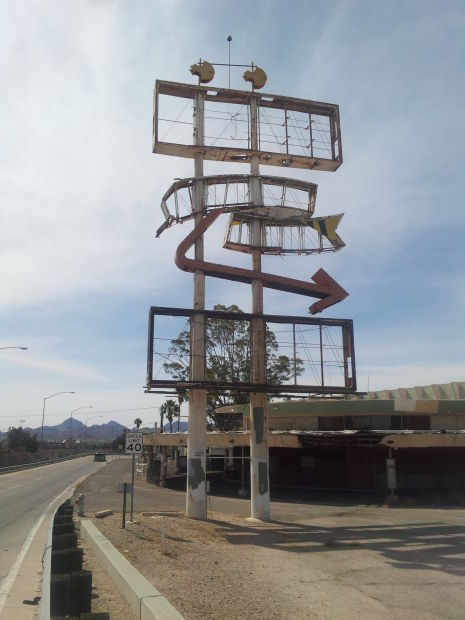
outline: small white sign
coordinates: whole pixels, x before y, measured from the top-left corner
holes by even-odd
[[[125,454],[143,454],[143,432],[126,432],[125,449]]]

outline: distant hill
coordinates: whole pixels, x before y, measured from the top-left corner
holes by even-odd
[[[97,425],[95,424],[86,428],[85,424],[74,418],[69,418],[56,425],[52,426],[44,426],[43,431],[43,437],[44,441],[60,442],[70,437],[70,428],[72,438],[81,441],[111,441],[125,431],[126,427],[113,420],[107,423]],[[36,436],[40,439],[41,431],[41,427],[35,428],[24,427],[24,430]],[[8,434],[0,432],[0,439],[4,439]]]
[[[179,422],[179,432],[184,432],[188,430],[188,423],[186,422],[181,422],[183,421]],[[178,421],[176,420],[172,425],[172,431],[174,432],[178,432]],[[170,432],[170,427],[169,423],[166,423],[163,428],[165,432]]]
[[[86,428],[86,425],[79,420],[68,418],[60,424],[53,426],[44,426],[44,431],[43,436],[45,441],[61,441],[70,437],[70,433],[73,439],[84,441],[86,440],[111,441],[127,429],[126,427],[115,421],[111,421],[100,425],[95,424]],[[32,433],[40,435],[41,429],[40,428],[32,430]]]
[[[95,424],[86,428],[86,425],[78,419],[72,418],[71,435],[73,439],[84,441],[103,441],[110,442],[126,430],[136,430],[136,427],[128,428],[115,421],[111,421],[103,424]],[[43,433],[43,437],[44,441],[60,442],[70,437],[70,430],[71,418],[67,418],[62,422],[54,426],[44,426]],[[41,431],[41,427],[35,428],[24,427],[24,430],[36,436],[40,439]],[[188,430],[188,422],[179,422],[179,432],[184,432]],[[153,432],[153,428],[143,427],[140,430],[147,433]],[[178,432],[178,423],[177,420],[173,423],[173,432]],[[165,432],[170,432],[169,423],[165,423],[164,428]],[[0,440],[6,438],[7,433],[0,432]]]

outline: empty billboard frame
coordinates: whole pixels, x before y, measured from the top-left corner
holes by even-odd
[[[250,379],[251,358],[250,341],[252,319],[257,318],[253,314],[213,310],[195,311],[191,309],[164,307],[152,307],[149,312],[146,392],[182,392],[192,389],[214,391],[282,393],[335,394],[348,394],[356,392],[356,379],[353,326],[353,320],[274,315],[265,315],[267,382],[263,384],[252,383]],[[190,338],[191,324],[201,314],[205,321],[206,365],[205,381],[195,382],[190,379],[191,353]]]
[[[252,156],[257,156],[260,164],[284,167],[335,171],[342,163],[342,149],[338,105],[270,94],[186,84],[157,80],[154,93],[153,153],[192,158],[200,152],[204,159],[211,160],[243,163],[250,162]],[[193,120],[194,102],[199,93],[203,96],[204,144],[193,145],[194,124]],[[256,98],[258,109],[258,151],[251,150],[251,123],[250,100]]]

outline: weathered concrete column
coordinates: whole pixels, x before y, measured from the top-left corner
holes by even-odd
[[[231,447],[226,450],[228,450],[227,463],[227,469],[229,470],[233,470],[234,468],[234,448]]]
[[[167,462],[167,453],[166,446],[161,446],[160,457],[160,477],[159,486],[161,487],[165,487],[166,482]]]
[[[176,445],[174,454],[175,464],[174,462],[175,473],[176,475],[179,474],[179,454],[180,450],[178,445],[177,447]]]
[[[396,495],[397,485],[396,466],[396,462],[392,455],[392,450],[393,449],[389,448],[389,455],[386,461],[386,484],[388,492],[388,497],[387,499],[388,503],[397,503],[399,497]]]
[[[189,391],[188,429],[186,516],[196,519],[206,519],[206,421],[207,391],[194,389]],[[191,349],[190,376],[193,381],[201,381],[205,379],[205,319],[203,313],[193,315],[191,323]],[[194,194],[195,226],[202,221],[204,204],[203,161],[203,155],[201,149],[195,156],[195,171]],[[194,144],[202,146],[204,141],[204,96],[203,92],[197,92],[194,107]],[[195,271],[194,276],[194,293],[193,306],[194,310],[205,310],[205,274],[201,271]],[[195,243],[195,260],[204,260],[204,248],[203,235]]]
[[[155,482],[156,478],[154,474],[155,464],[155,450],[156,446],[151,446],[151,450],[149,447],[149,458],[147,468],[147,481],[151,482]]]
[[[269,465],[267,410],[267,393],[251,393],[250,400],[250,467],[251,489],[251,518],[268,520],[270,516]],[[255,279],[252,283],[252,313],[259,316],[251,321],[251,356],[252,368],[251,377],[252,383],[264,384],[266,380],[265,339],[265,327],[263,317],[263,286],[261,281]],[[259,175],[259,159],[257,155],[253,155],[251,159],[251,198],[253,205],[259,206],[263,205]],[[250,109],[251,121],[251,146],[252,150],[258,151],[258,110],[257,99],[252,96]],[[251,238],[252,246],[258,248],[262,245],[262,227],[259,219],[252,222]],[[257,272],[261,271],[261,249],[253,249],[252,254],[252,269]]]

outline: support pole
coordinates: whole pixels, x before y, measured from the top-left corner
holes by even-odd
[[[227,466],[228,471],[230,471],[234,470],[234,448],[232,447],[228,447],[230,448],[227,448],[228,453],[228,457]]]
[[[132,457],[132,468],[131,485],[131,489],[130,510],[130,521],[133,522],[134,506],[134,496],[135,474],[135,454],[133,454]]]
[[[250,400],[250,468],[251,490],[251,518],[263,520],[270,520],[269,463],[267,409],[267,395],[263,393],[251,393]],[[251,321],[251,333],[252,382],[262,384],[266,383],[265,340],[265,327],[263,318],[263,283],[259,280],[253,280],[252,285],[252,313],[259,316]],[[263,203],[259,175],[259,160],[258,155],[251,155],[251,199],[253,205],[260,207]],[[251,139],[251,147],[253,151],[258,151],[258,101],[252,94],[250,107]],[[262,246],[262,227],[259,219],[252,221],[252,245],[256,248]],[[252,270],[261,272],[261,249],[252,249]]]
[[[386,461],[386,473],[387,489],[389,494],[388,501],[392,502],[397,499],[396,493],[397,487],[396,462],[392,454],[392,450],[389,446],[389,455]]]
[[[190,518],[206,520],[206,421],[207,391],[194,389],[189,391],[187,473],[186,514]],[[191,351],[190,372],[192,381],[203,381],[205,377],[205,318],[203,313],[192,315],[191,326]],[[195,220],[195,225],[199,224],[203,219],[204,199],[203,166],[203,154],[200,148],[194,158],[195,166],[194,198]],[[202,147],[204,140],[204,92],[196,92],[194,107],[194,144]],[[194,276],[194,293],[193,306],[194,310],[203,311],[205,307],[205,274],[201,271],[195,271]],[[203,236],[195,241],[195,260],[204,260],[204,245]]]
[[[245,463],[244,450],[244,446],[242,446],[241,451],[241,488],[239,491],[239,497],[245,497],[246,493],[245,486]]]
[[[166,477],[167,451],[166,446],[161,446],[160,457],[160,481],[159,483],[160,487],[165,487],[166,483]]]
[[[127,482],[123,482],[123,498],[122,519],[122,529],[125,529],[126,523],[126,500],[127,486]]]

